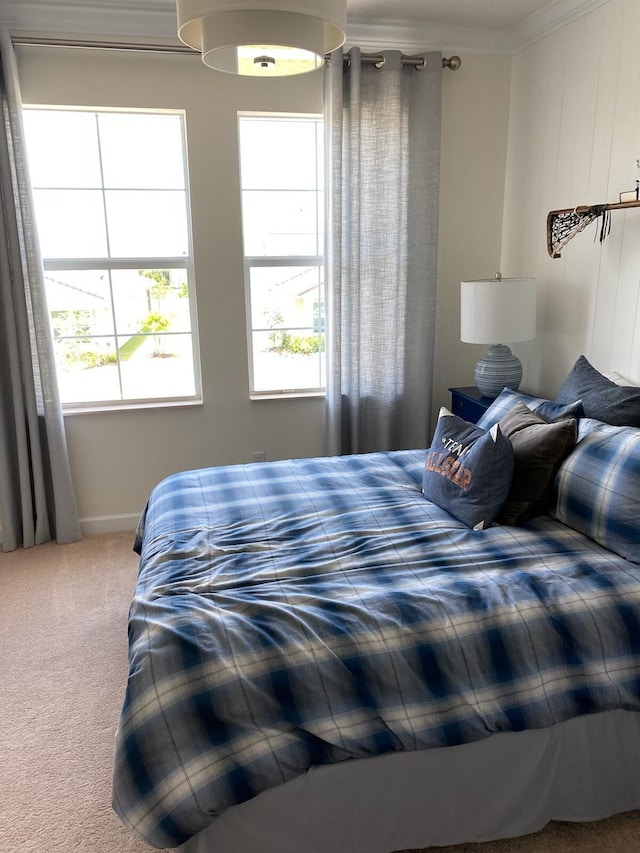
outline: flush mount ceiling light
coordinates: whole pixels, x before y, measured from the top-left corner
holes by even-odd
[[[187,45],[201,52],[203,62],[211,68],[233,74],[256,76],[283,76],[303,73],[322,67],[324,56],[342,45],[346,37],[346,0],[301,0],[279,3],[266,0],[236,0],[177,0],[178,37]]]

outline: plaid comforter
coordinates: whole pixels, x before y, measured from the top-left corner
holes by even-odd
[[[401,750],[413,750],[472,742],[498,732],[550,726],[573,716],[618,708],[640,711],[640,568],[548,517],[520,529],[497,527],[473,532],[421,496],[424,450],[205,469],[171,476],[155,488],[141,521],[136,546],[142,555],[129,626],[129,677],[116,742],[113,803],[120,817],[155,847],[177,846],[212,821],[221,810],[293,778],[315,765]]]

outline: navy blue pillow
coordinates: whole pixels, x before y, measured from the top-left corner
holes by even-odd
[[[577,360],[562,386],[555,399],[555,403],[564,403],[581,398],[585,416],[611,425],[640,427],[640,387],[618,385],[604,376],[589,363],[585,356],[581,355]]]
[[[484,429],[488,429],[510,412],[518,402],[524,403],[530,410],[547,422],[555,422],[569,418],[579,418],[584,416],[581,399],[576,399],[567,404],[562,404],[507,388],[505,388],[478,420],[477,425]]]
[[[499,512],[508,495],[513,475],[514,455],[511,442],[501,431],[497,424],[487,431],[465,421],[443,407],[440,411],[431,446],[428,452],[423,475],[423,493],[426,498],[447,511],[470,528],[483,529],[490,525]]]

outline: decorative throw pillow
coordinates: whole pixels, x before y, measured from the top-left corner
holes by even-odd
[[[569,418],[580,418],[584,415],[581,399],[576,399],[568,404],[562,404],[505,388],[478,420],[477,425],[484,429],[488,429],[503,418],[518,402],[522,402],[532,411],[547,422],[553,422]]]
[[[508,497],[496,520],[501,524],[515,526],[547,511],[552,500],[554,480],[561,463],[575,446],[577,438],[577,421],[573,418],[549,424],[519,401],[499,422],[500,429],[511,441],[514,453],[514,473]]]
[[[613,425],[640,427],[640,387],[618,385],[603,375],[591,365],[584,355],[580,355],[556,396],[555,403],[565,404],[579,396],[582,400],[585,416]]]
[[[440,411],[431,446],[428,453],[423,476],[423,492],[426,498],[446,510],[469,527],[479,529],[487,527],[497,515],[509,492],[513,471],[513,449],[510,441],[496,425],[488,432],[463,420],[443,407]]]
[[[578,445],[561,465],[556,479],[557,499],[554,515],[557,519],[625,558],[640,564],[640,429],[631,427],[617,427],[589,419],[580,422]]]

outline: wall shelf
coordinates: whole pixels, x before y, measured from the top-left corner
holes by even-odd
[[[640,207],[640,200],[608,204],[588,205],[550,211],[547,217],[547,246],[548,254],[553,258],[560,258],[562,249],[574,236],[582,231],[594,220],[602,217],[602,222],[600,230],[600,242],[603,242],[609,232],[610,224],[608,213],[614,210],[622,210]]]

